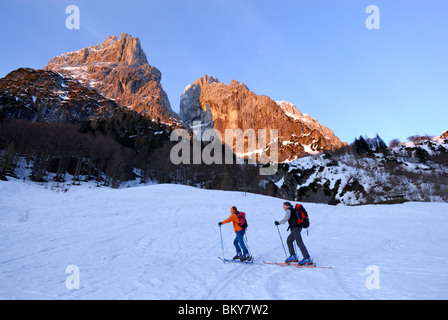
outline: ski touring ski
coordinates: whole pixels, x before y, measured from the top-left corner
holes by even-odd
[[[219,257],[217,257],[225,263],[232,263],[249,264],[254,264],[254,261],[253,260],[249,261],[244,261],[229,259]]]
[[[313,268],[328,269],[332,269],[332,267],[320,266],[315,265],[317,264],[309,265],[300,265],[297,263],[289,263],[273,262],[269,262],[263,261],[264,264],[271,265],[275,265],[285,267],[291,266],[299,268]]]
[[[330,269],[332,269],[332,267],[322,266],[317,266],[316,264],[310,265],[300,265],[297,263],[291,263],[273,262],[269,262],[263,261],[263,264],[270,265],[275,265],[285,267],[309,268]],[[249,261],[244,261],[229,259],[218,257],[221,260],[225,263],[247,264],[251,265],[256,264],[262,264],[260,263],[255,263],[253,260]]]

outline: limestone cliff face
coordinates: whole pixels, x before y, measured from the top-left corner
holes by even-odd
[[[261,129],[277,129],[279,137],[279,161],[291,160],[304,155],[325,150],[333,150],[344,145],[334,134],[330,129],[321,125],[309,116],[301,114],[299,110],[291,104],[284,102],[276,102],[266,96],[256,94],[250,91],[247,86],[234,80],[228,85],[220,82],[215,77],[205,76],[189,85],[181,95],[180,106],[180,119],[190,125],[195,121],[201,121],[205,127],[215,128],[224,135],[226,129],[252,129],[256,130]]]
[[[214,128],[214,118],[209,106],[205,105],[205,110],[203,107],[201,101],[201,96],[204,90],[206,91],[209,86],[213,83],[219,83],[218,79],[211,77],[205,76],[196,82],[188,86],[181,95],[180,100],[180,109],[179,116],[181,120],[187,122],[185,123],[191,124],[195,121],[199,121],[207,128]]]
[[[440,137],[440,138],[447,139],[448,139],[448,130],[444,132]]]
[[[119,105],[128,107],[145,116],[155,119],[159,118],[167,123],[178,116],[171,108],[168,97],[161,85],[161,72],[148,63],[146,55],[142,49],[138,38],[123,33],[119,39],[114,35],[107,38],[103,43],[84,48],[78,51],[66,53],[52,59],[43,70],[51,70],[63,75],[75,78],[86,85],[96,89],[106,97],[115,100]]]

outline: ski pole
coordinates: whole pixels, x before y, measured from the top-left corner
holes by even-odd
[[[245,244],[248,250],[249,256],[252,256],[251,253],[250,249],[248,245],[247,234],[247,229],[246,229],[245,233],[244,237],[245,235]]]
[[[221,226],[219,226],[220,230],[220,236],[221,240],[222,252],[223,258],[222,256],[223,260],[225,258],[224,253],[224,249],[223,240]]]
[[[285,255],[286,259],[288,259],[288,258],[285,247],[283,241],[278,225],[276,225],[280,239],[281,239],[281,241]]]

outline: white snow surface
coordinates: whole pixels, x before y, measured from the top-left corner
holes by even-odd
[[[282,199],[237,192],[203,190],[180,185],[156,185],[119,189],[97,188],[90,185],[70,186],[67,192],[50,191],[42,186],[12,179],[7,182],[0,181],[0,299],[244,299],[448,299],[448,204],[411,202],[400,205],[333,206],[304,203],[312,219],[308,237],[303,231],[303,238],[314,261],[320,266],[332,266],[334,269],[304,269],[257,264],[251,265],[225,264],[217,258],[222,255],[218,222],[227,218],[233,205],[246,213],[249,225],[248,244],[256,262],[285,260],[285,256],[274,221],[283,218]],[[80,270],[80,289],[70,290],[66,288],[66,267],[75,264]],[[222,225],[225,255],[229,259],[234,256],[232,225]],[[379,289],[369,289],[366,285],[372,275],[368,266],[376,266],[379,273]],[[287,236],[286,225],[280,228],[284,241]]]

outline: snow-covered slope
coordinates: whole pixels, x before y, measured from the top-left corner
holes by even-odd
[[[88,186],[72,187],[66,192],[47,191],[42,186],[15,181],[0,182],[0,299],[305,299],[432,299],[448,299],[448,236],[446,232],[448,203],[410,203],[390,206],[374,205],[353,207],[304,204],[312,218],[308,236],[304,235],[304,240],[314,260],[321,266],[333,266],[333,269],[301,269],[262,265],[246,265],[224,264],[217,257],[222,255],[218,223],[228,217],[230,207],[234,205],[246,212],[249,224],[248,244],[256,261],[284,261],[284,254],[274,222],[283,217],[282,200],[258,195],[197,189],[178,185],[158,185],[123,189],[97,188]],[[78,266],[80,274],[80,290],[66,289],[66,268],[70,265]],[[231,257],[235,254],[232,244],[234,234],[231,225],[223,225],[225,256]],[[370,270],[379,270],[379,289],[368,289],[366,283],[371,275]],[[287,236],[286,227],[281,225],[283,240]]]

